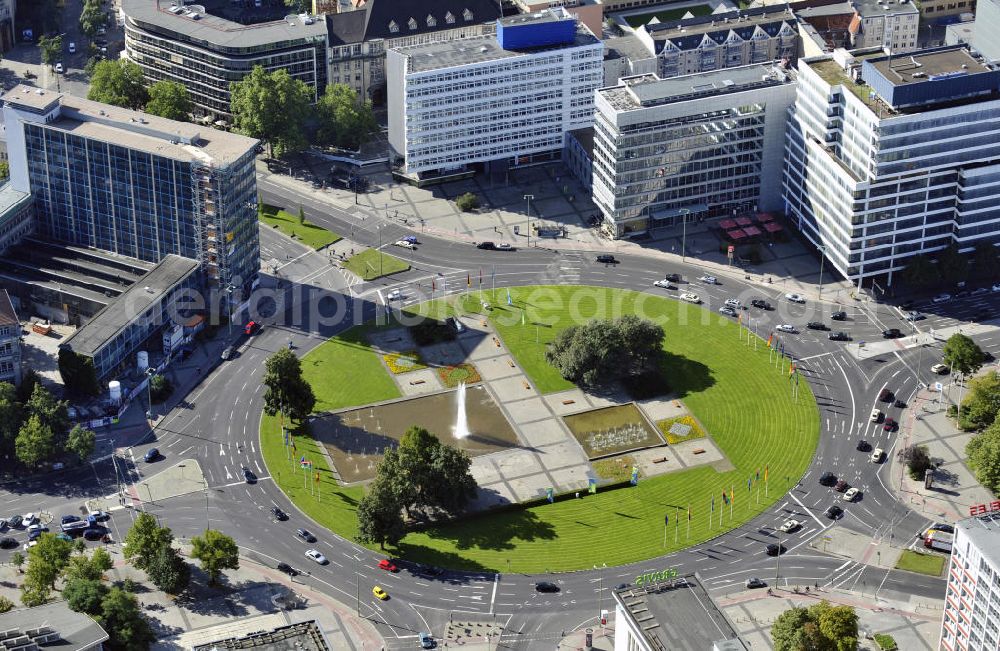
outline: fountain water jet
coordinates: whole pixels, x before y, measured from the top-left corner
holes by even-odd
[[[456,439],[466,439],[470,434],[466,410],[466,385],[464,382],[459,384],[456,394],[457,402],[457,411],[453,434]]]

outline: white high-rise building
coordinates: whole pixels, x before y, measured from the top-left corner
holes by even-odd
[[[933,253],[953,244],[966,253],[979,244],[1000,244],[1000,123],[1000,70],[993,69],[962,46],[947,46],[894,57],[879,50],[846,52],[838,49],[833,55],[800,59],[796,102],[789,112],[784,182],[785,209],[791,223],[822,251],[839,273],[861,285],[869,278],[884,286],[916,256]]]
[[[564,132],[592,125],[594,92],[603,82],[603,46],[587,29],[561,7],[498,20],[496,36],[426,44],[388,50],[387,59],[389,143],[405,174],[412,176],[456,171],[481,163],[491,172],[561,157]]]
[[[985,514],[963,520],[955,524],[955,537],[947,578],[948,582],[939,648],[945,651],[997,651],[1000,647],[1000,500],[993,503],[971,507],[974,512],[984,511]]]

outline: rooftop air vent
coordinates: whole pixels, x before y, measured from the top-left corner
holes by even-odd
[[[480,52],[483,53],[487,52],[488,48],[485,46],[481,46],[480,48]]]

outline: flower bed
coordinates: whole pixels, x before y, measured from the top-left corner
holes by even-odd
[[[383,354],[382,357],[388,369],[394,374],[399,374],[427,368],[426,364],[423,364],[417,351],[408,351],[401,353],[391,353]]]
[[[691,414],[681,416],[662,420],[656,423],[658,428],[664,436],[669,444],[673,445],[686,441],[706,437],[705,432],[698,421]],[[679,434],[676,429],[688,429],[686,434]],[[681,426],[672,431],[670,429],[676,425]]]
[[[635,458],[629,455],[603,459],[592,462],[592,467],[594,471],[600,478],[618,482],[622,482],[631,479],[632,468],[636,463]]]
[[[469,384],[477,383],[481,381],[481,377],[476,368],[472,364],[465,363],[454,366],[448,366],[440,367],[436,370],[443,385],[447,388],[453,388],[462,383]]]

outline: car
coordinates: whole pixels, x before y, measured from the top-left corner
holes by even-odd
[[[865,440],[858,440],[856,446],[856,450],[864,452],[869,450],[872,446]]]
[[[36,540],[44,533],[48,532],[48,527],[39,527],[28,532],[28,540]]]
[[[829,327],[825,324],[821,322],[817,322],[813,321],[807,323],[807,328],[815,330],[820,330],[824,331],[829,330]]]
[[[678,288],[666,280],[658,280],[653,283],[655,287],[671,290],[675,290]]]
[[[19,515],[13,515],[8,520],[8,525],[12,528],[19,528],[22,524],[22,517]]]
[[[714,285],[719,283],[716,277],[711,275],[703,275],[697,279],[704,283]]]
[[[680,274],[674,273],[669,273],[665,275],[665,280],[672,282],[679,283],[682,279]]]
[[[832,332],[828,335],[828,339],[835,341],[850,341],[851,337],[848,333],[841,331]]]
[[[231,359],[235,356],[236,349],[235,346],[230,345],[225,348],[222,352],[220,356],[223,361]]]
[[[858,488],[852,487],[847,490],[842,497],[843,501],[852,502],[856,500],[862,492]]]
[[[679,295],[679,299],[691,303],[696,304],[700,304],[701,302],[699,295],[692,293],[683,293]]]
[[[755,298],[750,301],[751,306],[759,309],[768,310],[772,309],[772,305],[763,299]]]
[[[397,246],[402,248],[411,249],[411,250],[416,248],[415,244],[406,240],[400,240],[393,242],[393,246]]]
[[[951,300],[952,296],[947,293],[942,293],[937,295],[932,298],[932,302],[936,304],[946,302]]]
[[[249,321],[245,326],[244,331],[246,335],[252,335],[258,332],[261,328],[260,324],[255,321]]]
[[[883,331],[882,334],[883,338],[892,339],[899,338],[903,336],[900,330],[896,328],[891,328]]]
[[[36,514],[32,512],[28,512],[22,516],[21,522],[21,526],[25,527],[29,527],[36,522],[37,518]]]
[[[901,409],[903,409],[907,407],[907,403],[904,401],[898,398],[896,398],[893,404],[894,407]]]
[[[882,388],[877,399],[882,402],[892,402],[894,399],[894,393],[890,390],[886,388]]]
[[[543,581],[544,582],[536,582],[534,587],[537,592],[544,593],[556,593],[560,591],[559,586],[555,583]]]
[[[55,535],[55,538],[61,540],[69,542],[73,542],[73,537],[65,533],[59,533]]]
[[[276,567],[280,571],[292,577],[296,576],[300,573],[288,564],[283,562],[279,562]]]
[[[496,247],[494,243],[490,241],[485,241],[483,242],[479,242],[476,244],[476,248],[484,250],[494,250]]]
[[[929,529],[936,530],[945,533],[954,534],[954,528],[952,525],[945,523],[933,523]]]
[[[244,477],[246,483],[251,484],[256,484],[257,478],[252,471],[248,468],[244,466],[242,469],[242,473]]]
[[[288,520],[288,515],[284,511],[279,508],[275,506],[276,507],[272,507],[270,511],[273,518],[277,521],[284,521]]]
[[[435,642],[429,633],[424,632],[420,632],[418,635],[418,640],[420,644],[422,649],[431,649],[435,647]]]
[[[426,577],[433,578],[441,576],[445,573],[445,570],[439,567],[431,566],[423,566],[416,569],[416,574]]]
[[[825,471],[820,477],[819,482],[822,485],[829,486],[834,484],[837,482],[837,478],[835,474],[829,471]]]
[[[310,548],[305,551],[304,555],[319,564],[324,565],[328,564],[328,560],[326,558],[322,553],[315,549]]]
[[[768,556],[777,556],[786,551],[785,547],[782,545],[774,543],[769,543],[766,547],[766,552]]]
[[[613,264],[618,263],[616,259],[613,255],[609,254],[602,254],[596,256],[596,261],[599,263],[609,264]]]
[[[870,461],[877,464],[882,462],[885,457],[885,451],[881,448],[875,448],[870,457]]]
[[[453,328],[457,333],[461,333],[465,331],[465,327],[459,320],[454,317],[447,317],[445,321],[447,325]]]
[[[830,519],[835,519],[839,517],[843,514],[843,510],[840,506],[836,505],[832,505],[824,511],[824,516]]]
[[[751,577],[746,579],[745,584],[745,589],[754,589],[767,587],[767,583],[757,577]]]
[[[30,549],[38,544],[38,540],[33,540],[26,542],[23,546],[23,550],[27,553]]]
[[[724,306],[718,309],[719,313],[732,317],[736,317],[737,313],[732,307]]]
[[[793,519],[789,519],[784,522],[780,525],[779,530],[784,533],[789,533],[798,529],[803,525],[800,521]]]
[[[836,311],[831,314],[831,319],[837,321],[843,321],[847,319],[847,311]]]
[[[926,315],[918,311],[908,311],[905,317],[907,321],[914,322],[926,319]]]
[[[388,593],[382,588],[376,585],[372,588],[372,592],[374,596],[380,600],[387,600],[389,597]]]
[[[930,368],[931,372],[939,375],[943,375],[948,374],[949,370],[948,366],[942,363],[936,363]]]
[[[25,71],[23,75],[25,79],[36,79],[37,75],[34,73],[30,71]]]
[[[83,533],[83,537],[87,540],[93,541],[100,540],[107,534],[107,530],[103,527],[93,527],[86,529]]]
[[[39,531],[48,531],[48,529],[41,524],[36,522],[35,524],[30,525],[27,529],[28,533]]]
[[[71,55],[76,53],[76,46],[75,42],[69,42],[68,47],[68,51]]]
[[[300,538],[306,542],[311,543],[315,543],[317,540],[313,534],[307,530],[301,528],[296,530],[296,535]]]
[[[797,293],[789,292],[784,295],[785,299],[791,302],[801,304],[805,303],[806,301],[805,297]]]
[[[112,517],[110,514],[101,510],[96,510],[89,514],[88,519],[92,519],[96,522],[103,522],[108,520]]]
[[[741,307],[741,303],[739,299],[730,298],[725,300],[725,305],[730,307],[737,308]]]
[[[388,292],[386,297],[388,301],[402,300],[403,296],[401,290],[396,289]]]
[[[58,73],[62,73],[64,72],[64,68],[62,63],[61,62],[57,62],[54,67],[55,72]]]
[[[70,523],[82,521],[80,517],[75,515],[63,515],[61,518],[61,524],[65,525]]]
[[[794,334],[798,333],[798,330],[793,326],[789,324],[780,324],[774,327],[777,331]]]
[[[837,481],[833,489],[838,492],[844,492],[850,488],[850,486],[847,481],[841,479]]]
[[[159,458],[160,454],[158,448],[150,448],[144,456],[144,462],[148,463],[152,462]]]
[[[882,416],[883,418],[883,413],[879,409],[875,408],[871,411],[870,418],[870,422],[881,422]]]
[[[630,584],[628,583],[620,583],[615,586],[615,590],[623,590],[628,588]]]
[[[388,559],[381,559],[378,564],[379,569],[390,572],[394,573],[399,571],[398,567]]]
[[[995,283],[997,284],[992,285],[991,290],[994,292],[1000,292],[1000,283]]]
[[[883,430],[887,432],[891,432],[895,431],[898,425],[896,421],[891,417],[887,417],[884,422],[883,426]]]
[[[0,518],[0,530],[2,530],[7,529],[8,525],[8,523],[6,519]]]

